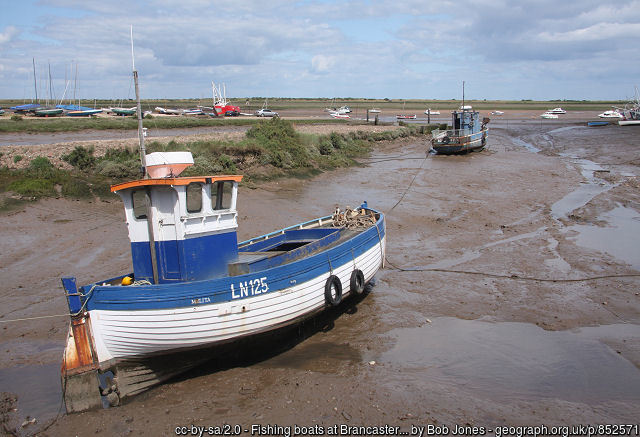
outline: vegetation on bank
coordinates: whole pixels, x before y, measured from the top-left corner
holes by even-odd
[[[392,99],[388,98],[372,99],[347,97],[323,98],[246,97],[232,99],[232,103],[241,107],[242,112],[251,113],[262,107],[267,99],[270,108],[277,111],[297,110],[316,110],[321,112],[328,107],[336,107],[347,105],[360,114],[371,108],[379,108],[385,113],[391,113],[402,110],[423,112],[427,108],[443,110],[453,110],[461,105],[461,95],[444,100],[428,99]],[[618,100],[597,101],[561,99],[540,101],[524,99],[520,100],[504,100],[468,99],[464,102],[471,105],[480,110],[508,109],[517,110],[532,110],[547,109],[560,106],[567,110],[601,110],[608,109],[612,106],[622,106],[627,102]],[[211,100],[195,99],[143,99],[141,103],[144,111],[153,111],[155,107],[183,109],[192,108],[202,104],[211,105]],[[80,100],[80,105],[90,107],[135,106],[135,101],[119,102],[108,100]],[[29,103],[22,100],[0,100],[0,107],[7,108],[20,104]]]
[[[138,126],[137,118],[129,117],[90,117],[86,118],[52,117],[48,118],[30,117],[15,114],[0,121],[0,133],[19,132],[29,133],[66,132],[86,130],[136,130]],[[173,129],[224,126],[252,126],[263,120],[257,118],[230,118],[192,117],[177,116],[173,117],[156,117],[147,114],[143,122],[143,126],[152,129]],[[344,120],[323,120],[296,120],[297,124],[321,124],[344,123]]]
[[[357,131],[346,134],[332,133],[325,135],[299,134],[290,122],[277,117],[252,126],[241,141],[197,141],[181,143],[174,141],[167,143],[151,142],[146,145],[147,152],[187,150],[193,154],[195,164],[186,170],[183,175],[231,174],[238,173],[244,174],[248,183],[285,176],[307,177],[326,170],[358,164],[354,159],[369,152],[375,142],[425,135],[438,126],[407,125],[399,129],[380,132]],[[57,169],[46,157],[35,157],[25,169],[0,168],[0,207],[6,207],[17,199],[37,199],[45,197],[89,198],[94,197],[107,198],[111,196],[109,187],[113,184],[138,177],[140,166],[138,149],[109,149],[102,157],[95,156],[93,148],[79,146],[64,156],[63,160],[72,166],[72,170]]]

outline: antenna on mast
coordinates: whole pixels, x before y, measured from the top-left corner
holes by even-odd
[[[142,176],[144,177],[148,177],[146,170],[146,151],[144,141],[144,136],[142,112],[139,90],[138,79],[138,73],[135,68],[133,39],[133,27],[131,24],[130,29],[132,61],[132,65],[135,88],[137,107],[138,129],[139,144]]]
[[[133,27],[134,26],[130,25],[130,38],[131,44],[132,62],[132,71],[136,72],[135,71],[136,69],[135,68],[134,51],[133,38]]]

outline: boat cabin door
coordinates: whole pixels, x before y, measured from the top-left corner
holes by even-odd
[[[133,189],[130,197],[133,220],[128,220],[136,280],[145,279],[154,282],[153,267],[155,263],[157,272],[155,273],[159,282],[167,282],[176,281],[182,279],[181,264],[181,256],[177,242],[176,215],[175,209],[178,202],[178,196],[174,188],[170,186],[155,186],[151,187],[141,187]]]

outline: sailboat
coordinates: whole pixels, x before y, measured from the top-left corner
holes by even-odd
[[[41,107],[38,98],[37,86],[36,71],[35,62],[35,58],[32,58],[33,66],[34,86],[35,96],[35,100],[28,104],[18,105],[9,108],[14,112],[17,113],[34,113],[37,109]]]
[[[49,95],[45,105],[35,110],[34,113],[35,116],[44,117],[51,117],[60,115],[63,113],[63,109],[52,106],[49,105],[49,100],[53,100],[53,94],[52,81],[50,65],[49,63]]]
[[[79,287],[74,277],[61,278],[69,308],[70,322],[62,367],[64,400],[68,413],[102,407],[103,402],[114,405],[210,358],[207,351],[220,345],[274,331],[299,322],[340,304],[345,297],[363,295],[366,285],[383,265],[386,243],[385,216],[364,203],[355,209],[339,211],[237,243],[238,216],[237,201],[242,175],[216,175],[180,177],[181,171],[194,163],[190,152],[155,152],[147,155],[145,150],[137,72],[134,64],[133,71],[136,93],[141,164],[144,171],[143,179],[112,185],[111,190],[122,198],[130,240],[133,270],[108,279],[100,279]]]

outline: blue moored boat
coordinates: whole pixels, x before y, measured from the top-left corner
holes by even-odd
[[[38,103],[33,103],[29,104],[26,104],[14,106],[9,109],[17,113],[23,113],[34,112],[42,106]]]
[[[490,120],[486,117],[480,120],[479,111],[473,111],[471,106],[463,106],[458,111],[452,111],[452,122],[451,129],[441,130],[439,129],[432,131],[432,148],[439,154],[461,154],[473,151],[481,150],[485,147],[488,134],[487,124]]]
[[[154,359],[215,346],[296,323],[330,307],[338,305],[344,297],[361,293],[383,264],[386,237],[384,215],[364,205],[356,209],[325,216],[239,243],[236,235],[238,212],[235,208],[241,176],[176,177],[178,173],[193,161],[188,151],[147,155],[146,166],[151,178],[116,185],[111,188],[123,201],[131,246],[133,272],[77,287],[75,278],[63,278],[71,316],[62,374],[66,384],[65,400],[68,411],[78,411],[101,405],[97,387],[98,376],[109,371],[115,375],[110,391],[111,400],[129,396],[199,363],[196,359],[160,368]],[[135,362],[135,373],[124,370]]]

